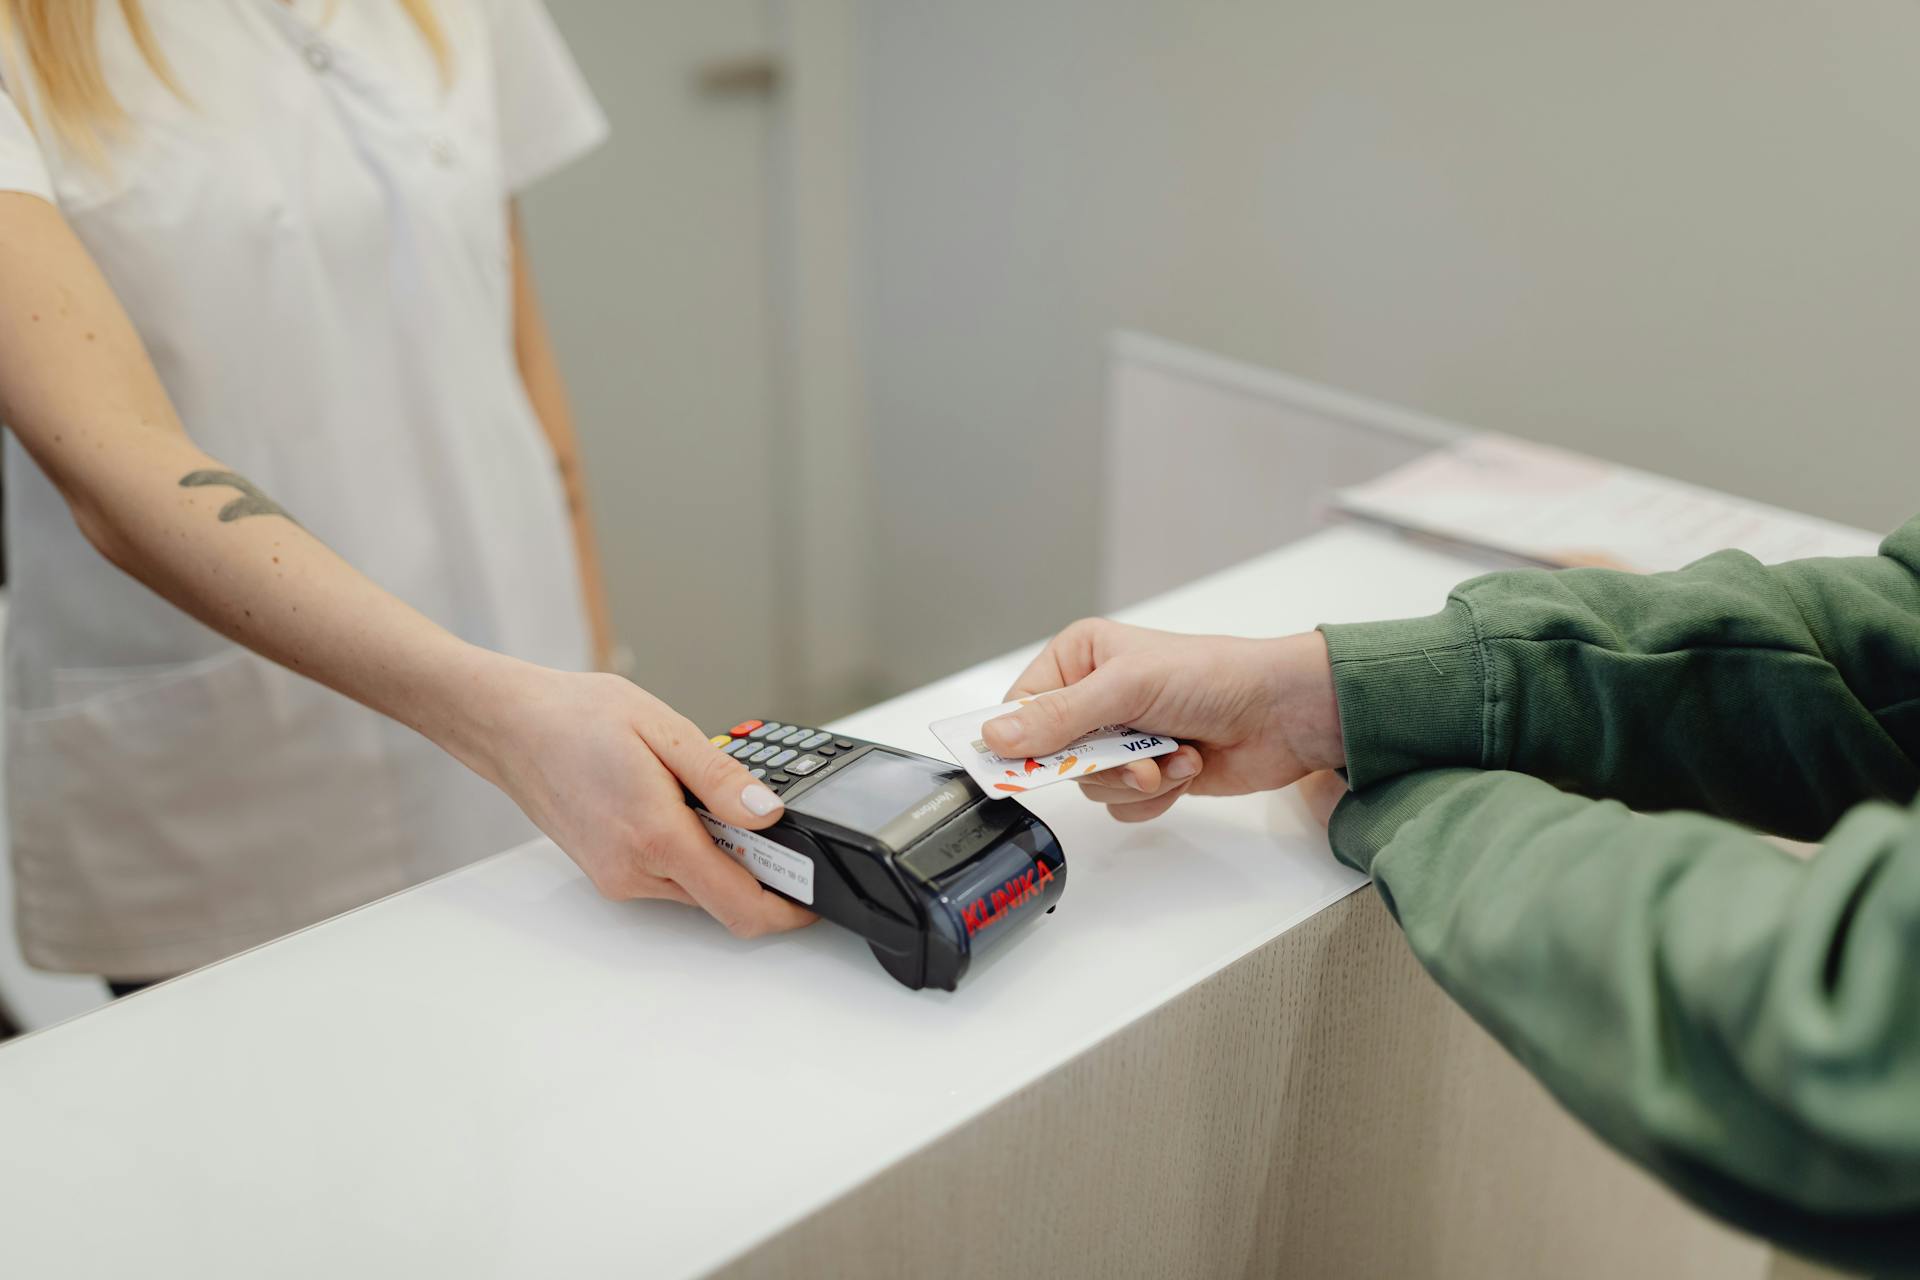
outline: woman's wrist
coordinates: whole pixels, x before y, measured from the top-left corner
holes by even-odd
[[[444,657],[437,657],[434,674],[420,684],[424,695],[412,715],[404,717],[413,727],[480,776],[501,786],[505,772],[501,752],[540,681],[555,674],[549,669],[456,639]]]

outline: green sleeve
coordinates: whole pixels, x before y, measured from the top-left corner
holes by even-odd
[[[1347,796],[1330,828],[1337,854],[1371,875],[1422,963],[1467,1010],[1598,1134],[1691,1199],[1733,1223],[1840,1266],[1899,1270],[1920,1265],[1920,812],[1869,802],[1848,814],[1817,858],[1803,862],[1729,823],[1699,815],[1638,816],[1617,803],[1583,799],[1521,774],[1454,769],[1412,773]]]
[[[1614,797],[1642,810],[1697,809],[1803,839],[1818,839],[1854,802],[1874,798],[1905,802],[1920,783],[1920,518],[1889,537],[1876,557],[1803,561],[1768,567],[1737,551],[1717,554],[1678,572],[1645,576],[1597,570],[1507,572],[1474,579],[1455,590],[1440,614],[1403,622],[1325,626],[1352,780],[1357,787],[1412,770],[1450,764],[1525,772],[1581,794]]]

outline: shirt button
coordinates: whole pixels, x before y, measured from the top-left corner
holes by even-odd
[[[317,73],[326,73],[333,65],[333,55],[331,50],[326,44],[316,41],[305,46],[304,55],[309,66]]]
[[[429,153],[436,164],[442,167],[451,167],[458,158],[458,150],[454,143],[444,135],[436,135],[429,140]]]

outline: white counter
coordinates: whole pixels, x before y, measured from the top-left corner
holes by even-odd
[[[1136,827],[1115,824],[1066,787],[1030,800],[1061,838],[1071,871],[1061,906],[974,971],[956,994],[905,991],[885,975],[856,937],[827,925],[758,943],[739,943],[692,911],[669,904],[607,904],[550,844],[524,847],[0,1049],[0,1269],[17,1276],[683,1276],[711,1270],[971,1119],[1362,884],[1333,860],[1286,795],[1184,802],[1164,821]],[[1475,565],[1362,528],[1337,528],[1128,611],[1130,621],[1187,630],[1279,635],[1320,622],[1429,613]],[[855,734],[936,755],[928,721],[998,700],[1025,653],[974,668],[840,722]]]

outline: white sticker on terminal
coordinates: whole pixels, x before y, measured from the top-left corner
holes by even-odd
[[[813,905],[815,865],[810,857],[775,842],[758,833],[725,823],[703,809],[695,808],[696,813],[716,844],[741,864],[762,883],[806,905]]]

